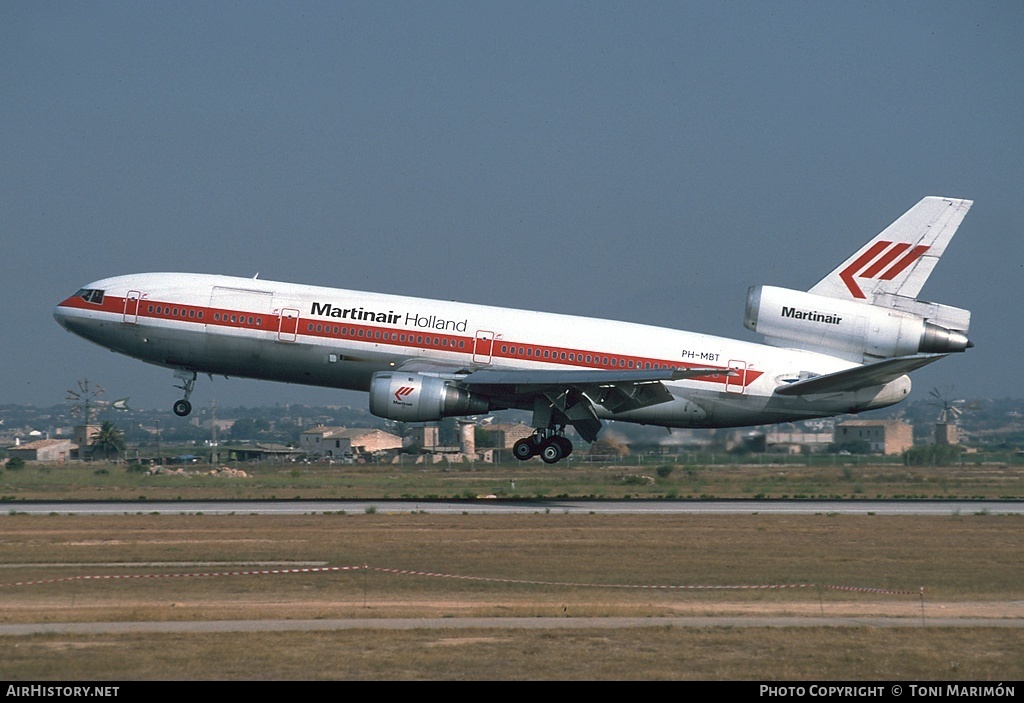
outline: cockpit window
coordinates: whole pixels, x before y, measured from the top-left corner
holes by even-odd
[[[81,289],[76,293],[76,297],[80,297],[87,302],[98,305],[103,304],[104,295],[104,291],[99,289]]]

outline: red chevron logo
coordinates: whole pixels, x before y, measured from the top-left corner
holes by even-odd
[[[885,241],[879,241],[874,244],[851,264],[840,272],[840,277],[855,298],[867,298],[854,278],[892,280],[906,269],[931,247],[923,245],[910,248],[910,244],[904,242],[896,243]]]
[[[394,394],[396,398],[396,401],[401,402],[403,398],[413,393],[416,388],[406,386],[398,389]]]

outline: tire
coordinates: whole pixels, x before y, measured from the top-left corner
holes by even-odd
[[[513,454],[515,458],[521,461],[525,461],[536,455],[536,446],[533,437],[528,437],[517,441],[513,446]]]
[[[183,400],[176,401],[173,406],[173,410],[175,414],[181,417],[187,416],[191,413],[192,407],[188,400],[182,399]]]
[[[556,463],[561,460],[564,456],[563,448],[561,443],[557,437],[548,440],[542,447],[540,453],[541,458],[545,463],[552,464]]]

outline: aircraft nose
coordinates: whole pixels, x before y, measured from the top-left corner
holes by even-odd
[[[65,308],[62,303],[56,306],[53,311],[53,317],[59,325],[65,329],[68,329],[67,323],[68,319],[66,308]]]
[[[52,313],[55,320],[60,326],[69,331],[73,331],[71,326],[76,318],[75,312],[77,299],[80,294],[76,294],[66,298],[56,305]]]

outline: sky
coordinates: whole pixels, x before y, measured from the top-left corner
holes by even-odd
[[[557,2],[53,2],[6,0],[0,6],[0,271],[9,302],[1,309],[0,402],[53,406],[83,377],[141,408],[168,407],[180,396],[171,372],[109,352],[65,332],[51,319],[54,304],[94,279],[147,270],[208,272],[618,319],[758,341],[742,324],[747,287],[768,284],[805,290],[925,195],[964,197],[976,202],[920,297],[972,310],[972,349],[914,373],[916,396],[952,386],[959,397],[1024,397],[1024,378],[1010,362],[1022,347],[1018,309],[1024,290],[1024,41],[1024,2],[987,2]],[[364,395],[266,382],[202,377],[192,398],[195,405],[365,404]]]

